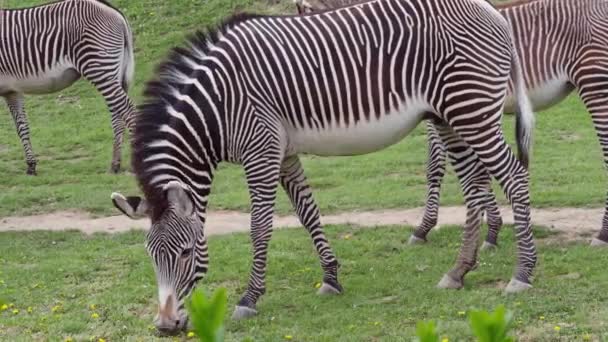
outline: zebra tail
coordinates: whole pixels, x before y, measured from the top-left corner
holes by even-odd
[[[512,71],[512,78],[514,86],[515,107],[516,115],[515,122],[516,140],[518,151],[518,158],[525,168],[528,169],[532,142],[532,134],[535,123],[535,117],[531,103],[528,96],[519,57],[515,48],[513,46]]]
[[[133,35],[132,31],[128,22],[124,18],[125,22],[124,51],[122,65],[122,71],[121,84],[126,93],[133,81],[135,68]]]

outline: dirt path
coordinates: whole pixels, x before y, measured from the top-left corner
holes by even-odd
[[[0,218],[0,231],[62,230],[76,229],[89,234],[97,232],[106,232],[113,233],[122,232],[132,229],[147,229],[149,224],[148,219],[135,221],[121,215],[99,218],[93,218],[84,213],[74,212],[59,212],[37,216]],[[591,235],[599,230],[603,213],[603,208],[547,208],[543,209],[533,209],[532,218],[534,224],[541,225],[566,234],[570,237],[579,237]],[[348,224],[362,226],[395,225],[403,224],[413,226],[417,224],[422,217],[423,212],[422,208],[401,210],[388,210],[364,212],[353,212],[323,216],[321,221],[325,224]],[[211,235],[216,234],[225,234],[248,231],[249,227],[249,215],[245,213],[228,211],[213,211],[208,214],[207,232]],[[465,207],[441,207],[439,217],[440,225],[454,224],[462,226],[465,216]],[[281,216],[275,218],[275,227],[300,227],[297,217],[292,216]],[[513,220],[510,208],[501,208],[505,222],[511,224]]]

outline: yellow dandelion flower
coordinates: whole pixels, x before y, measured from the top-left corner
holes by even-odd
[[[188,332],[187,336],[188,338],[192,338],[196,336],[194,332],[190,331],[191,332]]]
[[[540,316],[539,318],[540,320],[544,320],[546,318],[544,316]]]
[[[93,311],[94,310],[96,310],[96,305],[94,304],[90,304],[89,307],[89,309]]]
[[[29,313],[32,313],[33,311],[33,309],[30,305],[27,309],[28,314]]]
[[[12,303],[9,303],[8,306],[8,308],[13,308],[16,306]]]
[[[554,329],[554,331],[559,332],[560,332],[561,328],[560,326],[555,326]]]
[[[13,308],[12,313],[16,315],[17,313],[18,315],[19,311],[18,309],[14,309]]]
[[[4,311],[8,309],[8,305],[7,304],[3,304],[0,308],[0,311]]]
[[[60,305],[56,305],[52,307],[51,311],[54,313],[56,313],[60,311],[61,310],[61,306]]]
[[[315,288],[318,289],[321,287],[321,283],[320,282],[316,282],[318,283],[315,283]]]
[[[345,240],[347,240],[351,239],[352,235],[348,234],[347,233],[344,237]]]
[[[74,342],[74,341],[71,337],[67,337],[64,341],[65,342]]]
[[[463,316],[467,313],[464,311],[459,311],[458,314],[459,316]]]
[[[94,313],[91,314],[91,318],[96,319],[100,318],[99,317],[99,314],[94,312]]]
[[[583,340],[586,341],[590,341],[591,339],[591,335],[589,334],[584,334],[582,337]]]
[[[442,340],[442,342],[449,342],[449,339],[446,337],[445,336]]]
[[[283,337],[287,340],[292,340],[293,338],[293,336],[291,335],[286,335]]]
[[[98,342],[106,342],[106,340],[102,338],[100,338],[99,337]]]

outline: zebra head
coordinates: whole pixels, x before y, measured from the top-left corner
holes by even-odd
[[[196,212],[195,207],[191,194],[178,182],[173,181],[168,183],[163,189],[165,198],[162,211],[152,207],[151,203],[139,197],[130,196],[126,197],[117,193],[112,194],[113,203],[118,209],[131,218],[149,217],[151,221],[151,227],[146,237],[146,248],[148,253],[152,258],[157,279],[159,302],[158,312],[154,322],[160,333],[167,334],[176,333],[186,328],[188,318],[184,303],[196,284],[206,273],[208,266],[208,256],[206,239],[203,233],[202,222]]]

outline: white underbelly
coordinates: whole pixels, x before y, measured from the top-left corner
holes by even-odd
[[[54,67],[44,72],[24,78],[17,78],[11,75],[0,74],[0,93],[14,92],[26,94],[45,94],[57,92],[68,87],[80,78],[80,74],[68,64],[59,64]]]
[[[528,96],[535,112],[554,106],[568,96],[573,91],[574,87],[570,82],[567,76],[564,75],[547,81],[535,87],[528,90]],[[515,100],[511,94],[506,101],[505,112],[512,113],[515,111]]]
[[[373,115],[370,121],[361,120],[357,124],[346,127],[332,127],[321,131],[306,129],[292,129],[288,131],[290,144],[288,153],[296,153],[312,154],[322,156],[338,156],[359,155],[374,152],[399,142],[413,130],[423,118],[425,113],[430,111],[430,107],[418,102],[410,102],[407,106],[401,105],[398,109],[383,115],[378,119]]]

